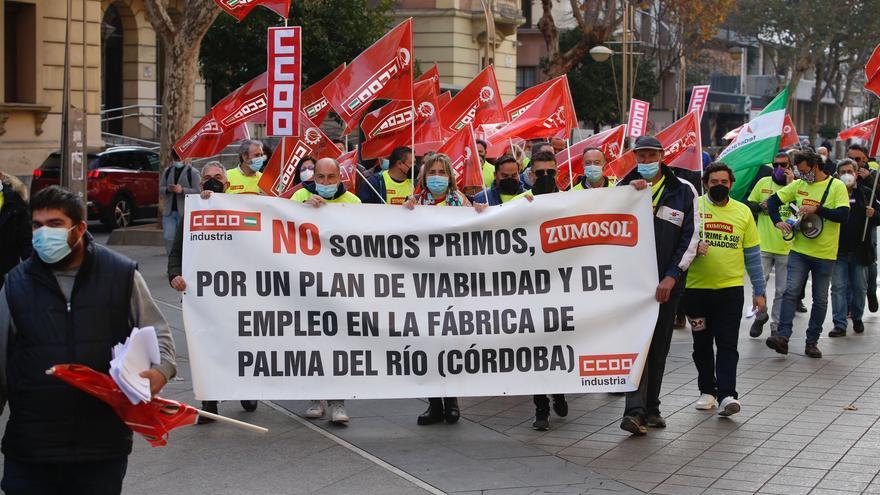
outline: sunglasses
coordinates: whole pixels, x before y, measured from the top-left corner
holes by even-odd
[[[546,169],[544,170],[534,170],[533,172],[536,177],[542,177],[546,175],[550,176],[551,177],[555,177],[557,172],[555,169]]]
[[[790,166],[788,162],[775,162],[772,164],[776,167],[778,167],[789,168]]]

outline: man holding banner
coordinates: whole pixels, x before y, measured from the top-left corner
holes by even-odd
[[[341,170],[338,162],[331,158],[322,158],[316,162],[313,182],[307,183],[290,198],[294,201],[299,201],[317,208],[327,203],[343,203],[360,204],[361,200],[357,196],[346,190],[345,186],[341,179]],[[350,419],[344,407],[344,400],[327,400],[330,417],[330,422],[345,425]],[[312,400],[304,415],[307,419],[319,419],[325,415],[324,401]]]
[[[494,180],[488,189],[477,194],[474,198],[474,203],[486,204],[490,206],[495,206],[506,203],[524,192],[519,176],[519,166],[515,158],[510,155],[505,155],[496,159],[494,167]]]
[[[610,180],[604,176],[604,171],[606,163],[606,159],[604,154],[600,148],[594,147],[587,147],[583,153],[583,157],[584,177],[571,189],[578,190],[606,187],[610,187]]]
[[[648,426],[663,428],[666,423],[659,410],[659,398],[666,361],[670,346],[676,309],[684,289],[687,270],[696,255],[699,231],[696,212],[696,191],[688,182],[677,178],[663,161],[664,151],[662,144],[655,137],[641,136],[635,141],[634,149],[638,168],[622,179],[621,184],[630,184],[639,189],[645,189],[650,183],[654,216],[655,242],[658,271],[661,278],[656,290],[655,298],[660,304],[659,312],[644,371],[637,391],[627,393],[625,410],[620,427],[634,435],[645,435]]]

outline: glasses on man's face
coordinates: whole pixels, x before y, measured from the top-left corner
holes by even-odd
[[[542,177],[546,175],[551,177],[555,177],[557,171],[554,169],[546,169],[542,170],[535,170],[534,173],[536,177]]]
[[[776,167],[789,168],[790,166],[788,162],[775,162],[773,163],[774,167]]]

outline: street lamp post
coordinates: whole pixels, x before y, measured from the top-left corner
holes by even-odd
[[[612,66],[612,75],[619,102],[619,113],[622,123],[626,123],[628,115],[628,102],[634,91],[634,85],[635,77],[633,67],[633,55],[640,55],[632,51],[631,45],[639,42],[632,39],[632,30],[634,26],[634,8],[624,1],[623,32],[623,40],[618,42],[610,41],[606,44],[621,44],[621,51],[617,52],[603,45],[595,46],[588,51],[593,60],[600,63],[610,59]],[[622,71],[621,92],[618,91],[613,55],[622,55]]]

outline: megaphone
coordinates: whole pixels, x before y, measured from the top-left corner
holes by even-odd
[[[818,214],[808,214],[801,217],[797,225],[797,227],[806,238],[813,239],[819,236],[823,229],[824,221]]]

